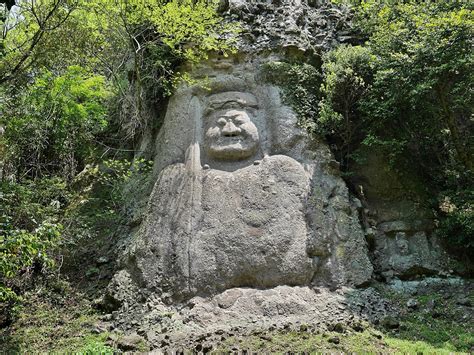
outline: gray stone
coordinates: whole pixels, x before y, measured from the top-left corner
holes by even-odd
[[[351,31],[352,26],[351,15],[347,7],[338,8],[327,1],[321,2],[310,0],[295,1],[289,0],[283,0],[262,2],[255,0],[246,1],[238,0],[230,0],[221,5],[220,9],[229,21],[239,20],[241,26],[242,34],[238,41],[238,46],[241,52],[250,53],[256,53],[270,50],[274,51],[285,50],[291,53],[298,51],[312,53],[325,51],[340,42],[350,42],[353,38]]]
[[[241,291],[237,289],[231,289],[226,291],[220,295],[216,297],[217,302],[219,306],[220,307],[226,309],[230,307],[237,301],[240,296],[242,296],[242,291]]]
[[[121,307],[127,308],[128,303],[135,303],[137,300],[137,295],[138,289],[135,283],[130,276],[130,274],[126,270],[122,270],[114,275],[114,277],[107,287],[107,291],[103,299],[103,305],[106,310],[111,311],[117,310]]]
[[[139,349],[144,347],[145,341],[142,337],[137,334],[133,334],[129,335],[126,335],[117,339],[117,346],[120,350],[127,351],[132,351],[141,350]]]
[[[182,87],[170,102],[164,125],[157,139],[155,167],[156,182],[150,197],[146,218],[124,256],[121,263],[138,286],[162,295],[167,294],[171,302],[189,299],[196,295],[210,296],[235,287],[271,288],[281,285],[299,286],[314,285],[361,285],[370,279],[372,272],[363,231],[358,219],[357,204],[351,198],[344,182],[334,171],[331,163],[334,159],[326,144],[314,141],[298,127],[296,114],[281,102],[278,89],[260,81],[255,60],[236,63],[221,70],[223,59],[217,58],[194,69],[193,75],[210,77],[209,90],[193,87]],[[231,303],[225,300],[220,303],[225,307]]]
[[[391,274],[390,278],[397,277],[414,277],[424,275],[436,274],[447,268],[449,260],[435,237],[422,231],[416,232],[405,232],[399,231],[392,234],[379,233],[374,239],[375,244],[374,259],[376,268],[385,275]],[[396,228],[392,225],[390,231],[397,230],[401,230],[405,223],[399,221]]]
[[[451,262],[441,246],[435,234],[435,217],[428,201],[431,196],[416,170],[407,168],[403,170],[403,174],[399,174],[391,168],[386,156],[377,151],[366,148],[362,148],[361,154],[365,157],[363,164],[355,164],[351,167],[355,173],[349,178],[356,189],[357,196],[361,199],[365,208],[362,214],[362,219],[367,230],[374,229],[365,235],[372,241],[374,248],[372,255],[376,272],[384,277],[388,281],[395,277],[408,278],[444,273],[456,265]]]
[[[415,299],[409,299],[406,304],[407,307],[411,309],[417,309],[419,305],[419,302]]]

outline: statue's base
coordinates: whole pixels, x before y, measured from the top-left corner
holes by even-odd
[[[342,288],[333,291],[325,288],[279,286],[269,289],[235,288],[229,289],[211,298],[195,297],[185,304],[169,306],[164,304],[161,300],[152,296],[143,304],[127,305],[112,314],[115,329],[130,334],[141,336],[151,349],[162,351],[174,351],[195,349],[199,344],[216,344],[232,336],[243,336],[262,333],[285,331],[322,332],[350,327],[354,329],[366,321],[373,322],[394,312],[389,303],[373,288],[360,289]]]

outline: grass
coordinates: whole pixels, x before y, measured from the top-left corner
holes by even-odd
[[[362,332],[358,332],[348,328],[344,329],[343,333],[329,332],[322,334],[315,334],[303,332],[291,332],[277,331],[241,337],[236,336],[228,338],[218,346],[216,353],[234,349],[247,350],[251,352],[284,353],[289,351],[310,353],[321,352],[390,353],[414,353],[437,354],[474,353],[474,323],[472,319],[472,308],[458,305],[455,298],[457,291],[451,293],[439,292],[431,292],[416,296],[411,296],[389,291],[385,288],[381,288],[385,297],[390,299],[400,310],[398,317],[400,328],[393,330],[388,330],[379,325],[375,325],[366,323]],[[415,298],[419,305],[415,310],[408,308],[406,304],[409,298]],[[467,296],[474,305],[474,295],[471,291]],[[471,318],[466,314],[471,313]],[[430,307],[430,303],[435,305]]]
[[[105,342],[108,335],[107,333],[93,334],[94,325],[98,320],[99,315],[81,295],[76,293],[68,287],[62,295],[48,289],[25,295],[25,302],[19,311],[16,321],[8,328],[0,331],[0,353],[53,353],[104,354],[113,353],[113,349],[107,346]]]
[[[281,333],[276,332],[265,335],[264,340],[259,336],[254,335],[245,337],[232,337],[227,339],[217,347],[216,353],[227,352],[233,349],[246,350],[250,352],[281,353],[285,353],[289,351],[300,353],[332,352],[371,353],[414,353],[447,354],[460,353],[445,347],[437,347],[423,341],[414,341],[394,338],[389,336],[384,336],[375,329],[368,329],[361,333],[353,332],[344,334],[329,332],[322,334],[311,334],[299,332]],[[339,340],[338,344],[333,344],[335,337]]]
[[[384,295],[394,302],[398,304],[401,311],[399,317],[401,325],[399,330],[393,331],[389,334],[388,343],[394,346],[398,346],[402,351],[408,346],[407,343],[418,344],[417,346],[421,346],[421,344],[427,344],[437,349],[470,353],[474,352],[474,324],[472,320],[472,308],[468,308],[458,305],[452,295],[435,292],[411,297],[406,295],[393,293]],[[406,307],[406,303],[409,298],[415,299],[419,305],[416,310],[411,310]],[[470,293],[468,296],[474,305],[474,294]],[[435,306],[429,307],[429,302],[433,302]],[[467,315],[470,311],[471,316]]]

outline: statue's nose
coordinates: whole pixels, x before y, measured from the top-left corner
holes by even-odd
[[[222,134],[225,136],[230,137],[239,135],[241,133],[241,129],[235,125],[232,121],[228,121],[225,125],[222,130]]]

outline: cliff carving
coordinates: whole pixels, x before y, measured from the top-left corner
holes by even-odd
[[[331,166],[335,163],[326,145],[311,140],[305,132],[297,127],[297,118],[290,108],[282,104],[278,89],[262,81],[258,70],[260,62],[217,58],[194,70],[194,76],[205,75],[210,78],[209,89],[183,86],[170,102],[162,131],[158,137],[155,166],[157,179],[150,198],[146,218],[127,253],[123,263],[139,286],[173,301],[181,301],[197,296],[210,296],[235,287],[269,288],[283,285],[296,286],[326,285],[333,287],[344,285],[361,285],[370,279],[372,270],[362,229],[358,221],[358,213],[343,181]]]
[[[378,296],[371,290],[354,290],[377,277],[387,280],[398,277],[411,277],[421,273],[436,273],[446,266],[436,262],[439,247],[432,243],[424,225],[416,228],[397,228],[404,218],[384,215],[392,210],[391,199],[378,206],[364,183],[360,185],[359,199],[350,193],[328,145],[297,126],[299,119],[293,110],[283,102],[280,89],[266,81],[262,69],[266,63],[281,59],[289,50],[296,49],[296,54],[321,52],[334,44],[351,40],[343,10],[314,2],[284,2],[224,1],[221,8],[225,16],[241,21],[243,28],[238,54],[232,57],[214,56],[210,60],[186,69],[198,84],[180,86],[169,101],[163,125],[156,137],[147,136],[142,143],[142,150],[153,152],[155,184],[150,194],[144,220],[129,240],[119,262],[120,270],[110,284],[106,300],[118,324],[128,327],[132,323],[144,331],[154,326],[161,335],[147,333],[147,340],[155,346],[167,347],[170,328],[186,337],[195,331],[206,332],[219,322],[231,327],[254,318],[263,327],[278,317],[281,326],[289,319],[296,321],[335,321],[379,317],[389,311],[382,302],[373,302]],[[346,300],[353,296],[376,308],[357,313],[347,307]],[[170,312],[175,315],[164,326],[162,314]],[[416,214],[414,224],[423,216]]]

